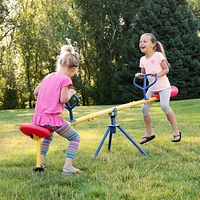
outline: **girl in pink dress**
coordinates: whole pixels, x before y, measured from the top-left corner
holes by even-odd
[[[159,93],[160,99],[160,105],[168,120],[171,124],[173,132],[173,137],[171,141],[173,142],[177,142],[181,141],[181,133],[178,128],[175,116],[169,104],[171,91],[170,83],[166,75],[168,74],[169,70],[169,64],[166,58],[164,49],[161,43],[157,41],[154,35],[150,33],[146,33],[141,36],[139,45],[140,49],[145,55],[140,59],[140,63],[141,73],[136,73],[135,76],[137,78],[143,78],[140,74],[151,74],[151,76],[147,76],[149,84],[150,84],[155,80],[154,76],[157,75],[157,82],[149,88],[146,94],[147,98],[151,98],[152,94]],[[155,138],[152,130],[151,117],[149,112],[151,105],[152,107],[153,102],[149,102],[142,106],[142,111],[145,124],[146,130],[145,134],[140,142],[142,144],[147,142]]]
[[[41,147],[41,163],[43,167],[45,157],[47,153],[51,143],[53,139],[53,132],[55,132],[61,136],[69,141],[69,144],[66,151],[66,156],[64,165],[63,170],[63,175],[70,175],[74,173],[78,173],[82,171],[72,165],[73,159],[74,159],[78,149],[80,141],[80,137],[78,133],[74,129],[65,119],[59,115],[64,111],[65,103],[69,101],[72,96],[76,93],[74,89],[72,89],[72,81],[71,79],[77,71],[80,62],[79,60],[79,56],[74,50],[72,46],[63,45],[61,48],[61,52],[57,59],[56,67],[56,71],[50,74],[43,78],[42,82],[38,85],[34,91],[34,95],[38,96],[35,109],[35,113],[32,119],[32,123],[36,125],[46,127],[53,131],[50,136],[42,140]]]

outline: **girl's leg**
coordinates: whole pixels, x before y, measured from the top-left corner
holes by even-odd
[[[159,93],[160,95],[160,104],[163,111],[166,115],[167,119],[170,123],[174,134],[173,133],[173,137],[172,141],[175,142],[180,141],[181,139],[181,133],[180,133],[178,128],[176,119],[174,113],[169,105],[170,96],[171,92],[171,91],[170,87],[169,89],[164,90]]]
[[[145,134],[145,136],[151,136],[152,134],[152,129],[151,116],[149,115],[147,116],[143,116],[144,121],[146,129]]]
[[[142,144],[151,140],[155,138],[155,136],[153,134],[152,128],[151,117],[149,112],[151,107],[153,103],[154,102],[150,102],[142,105],[142,109],[143,117],[146,129],[145,134],[140,142],[140,144]],[[154,93],[148,90],[146,94],[147,98],[151,98],[151,97]]]
[[[44,159],[49,149],[51,143],[53,139],[53,131],[50,136],[48,138],[44,138],[41,143],[41,156],[40,154],[41,165],[45,164],[44,163]]]
[[[171,125],[174,133],[177,134],[179,134],[179,130],[177,124],[175,116],[173,112],[169,112],[171,113],[166,114],[167,118]]]
[[[66,150],[66,156],[65,163],[63,168],[63,172],[67,174],[69,173],[70,174],[76,172],[80,172],[80,170],[74,167],[73,166],[73,159],[74,159],[78,149],[80,142],[80,137],[79,135],[71,125],[67,123],[64,124],[64,125],[56,130],[55,131],[61,136],[65,138],[70,142]]]

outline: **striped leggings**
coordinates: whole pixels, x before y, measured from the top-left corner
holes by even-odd
[[[41,154],[45,156],[46,156],[47,153],[49,149],[51,143],[53,139],[53,131],[54,131],[58,134],[66,139],[70,142],[67,149],[66,150],[66,158],[69,158],[74,159],[75,156],[77,152],[80,142],[80,137],[79,135],[71,125],[67,123],[66,122],[63,126],[59,127],[45,126],[48,128],[52,130],[52,132],[50,136],[46,138],[43,139],[41,143]]]

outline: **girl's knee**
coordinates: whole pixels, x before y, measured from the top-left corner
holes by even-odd
[[[69,134],[67,138],[69,141],[73,141],[80,142],[80,135],[78,134],[79,133],[74,130],[71,134]]]
[[[162,111],[166,114],[170,113],[172,111],[170,106],[168,105],[161,105],[161,107]]]
[[[147,106],[143,105],[142,108],[143,117],[144,116],[148,116],[149,114],[149,110]]]
[[[76,137],[74,139],[78,142],[80,142],[80,135],[77,133]]]

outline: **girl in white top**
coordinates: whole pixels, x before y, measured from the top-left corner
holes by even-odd
[[[166,75],[169,71],[169,64],[166,58],[164,49],[161,43],[157,41],[154,35],[150,33],[146,33],[141,36],[139,46],[140,50],[145,54],[140,60],[141,73],[135,73],[135,77],[141,79],[144,77],[140,74],[151,74],[151,76],[147,76],[150,85],[155,79],[154,75],[158,77],[156,83],[149,88],[146,94],[146,98],[151,98],[152,94],[159,93],[160,99],[160,105],[167,118],[171,124],[173,131],[173,135],[172,142],[177,142],[181,141],[181,133],[178,128],[175,116],[169,104],[170,97],[171,91],[170,83]],[[146,128],[145,134],[140,142],[142,144],[147,142],[155,138],[155,135],[153,134],[151,122],[151,117],[149,112],[151,105],[152,107],[153,102],[149,102],[142,106],[142,111],[145,124]]]

